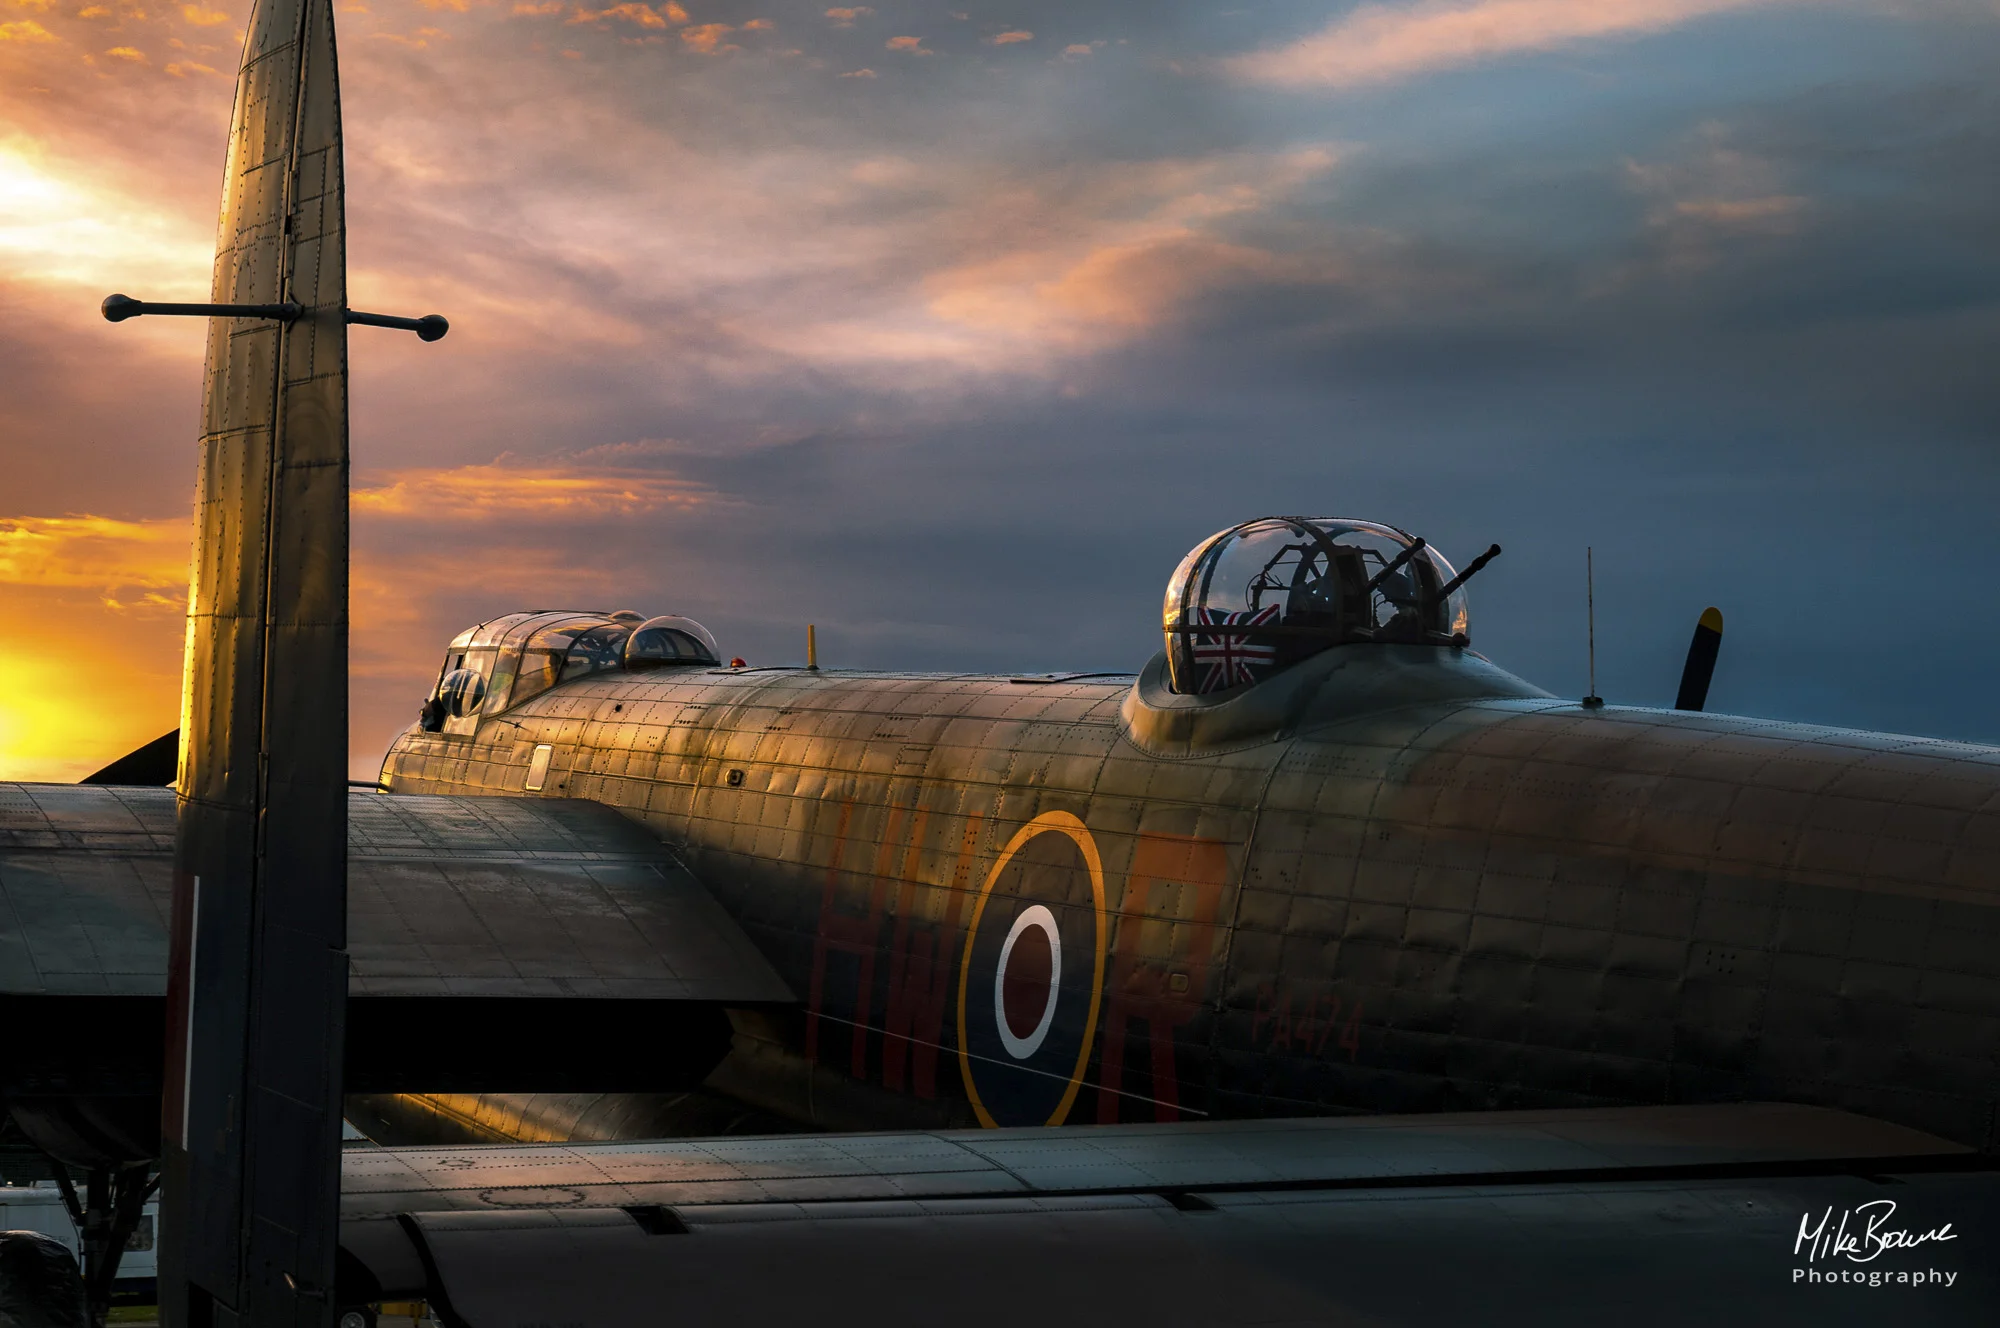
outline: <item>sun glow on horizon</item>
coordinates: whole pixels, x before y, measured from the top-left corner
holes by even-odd
[[[201,299],[209,286],[214,241],[190,219],[149,209],[131,197],[63,170],[41,143],[18,133],[0,140],[0,266],[17,278],[42,283],[109,289],[122,286],[144,287],[152,298]]]
[[[126,520],[90,514],[0,517],[0,649],[0,780],[72,782],[170,729],[178,714],[192,525],[185,517]],[[506,457],[476,465],[395,469],[355,483],[350,496],[354,522],[365,529],[350,565],[351,680],[414,688],[432,666],[443,641],[419,630],[424,596],[503,566],[535,570],[509,592],[528,600],[548,594],[586,600],[616,597],[619,579],[613,568],[564,562],[558,534],[563,521],[642,521],[730,501],[701,483],[629,463],[645,449],[614,449],[615,457],[572,457],[564,464],[521,465]],[[409,535],[447,521],[475,530],[496,519],[513,523],[508,537],[432,546]],[[356,752],[359,773],[368,775],[375,752]]]
[[[176,722],[179,685],[178,667],[163,675],[153,660],[127,661],[118,668],[105,661],[95,668],[77,668],[74,661],[55,657],[32,640],[0,648],[0,781],[73,782],[171,729]],[[85,621],[71,626],[96,626]]]

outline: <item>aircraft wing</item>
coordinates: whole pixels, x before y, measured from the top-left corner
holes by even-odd
[[[593,997],[748,1004],[793,1001],[787,985],[687,868],[652,835],[611,808],[587,800],[356,795],[349,799],[349,889],[351,996]]]
[[[550,1092],[604,1086],[633,1090],[684,1086],[692,1065],[728,1039],[721,1006],[792,1002],[790,989],[686,867],[650,834],[608,807],[583,800],[351,794],[349,805],[349,1087],[357,1092],[492,1086],[495,1064]],[[25,1091],[20,1081],[75,1087],[94,1049],[120,1063],[97,1068],[131,1092],[158,1091],[158,1032],[166,982],[176,795],[169,789],[91,785],[0,784],[0,1052],[0,1094]],[[617,1082],[595,1086],[591,1076],[616,1068]],[[646,1059],[606,1053],[647,1045]]]
[[[428,1299],[452,1328],[528,1324],[920,1323],[968,1325],[1533,1323],[1876,1322],[1884,1292],[1808,1283],[1792,1270],[1940,1270],[1954,1284],[1900,1287],[1899,1322],[1980,1322],[2000,1289],[2000,1275],[1971,1240],[1859,1263],[1812,1253],[1799,1224],[1858,1210],[1887,1198],[1900,1205],[1891,1227],[1990,1233],[2000,1215],[2000,1177],[1977,1152],[1901,1127],[1798,1104],[1736,1104],[1409,1116],[463,1148],[353,1148],[344,1156],[341,1300]]]
[[[608,807],[577,800],[355,794],[349,800],[350,995],[357,997],[595,997],[747,1003],[791,1001],[790,990],[690,872],[655,838]],[[165,990],[175,797],[169,789],[136,787],[0,784],[0,997],[84,994],[162,996]]]

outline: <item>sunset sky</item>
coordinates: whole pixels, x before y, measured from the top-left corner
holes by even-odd
[[[1181,553],[1216,528],[1273,511],[1363,516],[1410,527],[1462,562],[1495,540],[1507,551],[1471,588],[1474,644],[1505,667],[1565,695],[1584,691],[1584,547],[1596,546],[1599,690],[1615,702],[1668,705],[1695,616],[1712,602],[1728,617],[1712,709],[2000,742],[2000,520],[2000,0],[1397,0],[1393,3],[795,3],[370,0],[338,5],[354,306],[452,319],[445,342],[356,328],[352,360],[355,538],[352,769],[366,776],[417,706],[454,631],[514,608],[569,606],[692,614],[752,663],[801,659],[808,620],[836,667],[1136,669],[1156,647],[1160,590]],[[0,779],[73,779],[176,723],[203,329],[191,320],[101,321],[103,295],[204,299],[245,0],[0,0]]]

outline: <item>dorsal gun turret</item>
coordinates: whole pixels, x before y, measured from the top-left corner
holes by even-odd
[[[1245,522],[1209,537],[1184,558],[1169,583],[1162,612],[1171,689],[1180,694],[1204,694],[1250,685],[1301,660],[1340,645],[1390,643],[1462,648],[1470,641],[1463,582],[1500,551],[1496,545],[1460,574],[1422,539],[1390,526],[1346,518],[1271,517]]]

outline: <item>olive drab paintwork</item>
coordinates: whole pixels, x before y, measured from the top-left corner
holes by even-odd
[[[1171,693],[1163,655],[1135,677],[987,677],[700,668],[592,675],[556,686],[459,737],[411,729],[388,753],[382,777],[393,790],[587,798],[619,807],[674,845],[806,1004],[789,1036],[819,1067],[993,1124],[1752,1099],[1829,1104],[1993,1149],[2000,1016],[2000,749],[1693,713],[1581,706],[1552,698],[1463,649],[1363,644],[1337,647],[1221,698]],[[1058,921],[1033,950],[1062,950],[1042,1064],[1013,1058],[1045,1005],[1018,996],[981,946],[1039,907]],[[1093,966],[1089,869],[1053,835],[1031,886],[994,885],[995,869],[1025,826],[1073,817],[1102,863],[1107,930],[1100,988],[1072,989],[1071,974]],[[538,747],[549,761],[541,793],[523,788]],[[1028,1070],[1048,1092],[1007,1091]]]
[[[303,306],[296,321],[214,317],[209,324],[180,764],[165,1119],[162,1311],[168,1324],[322,1324],[332,1314],[345,956],[347,517],[346,306],[340,122],[330,0],[257,0],[248,24],[228,151],[213,286],[215,303]]]

